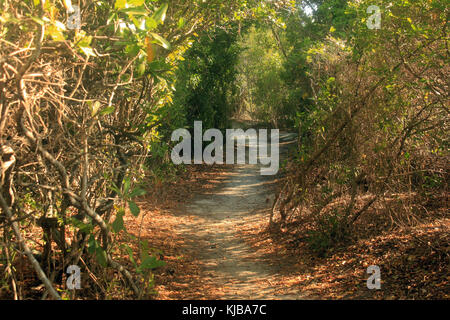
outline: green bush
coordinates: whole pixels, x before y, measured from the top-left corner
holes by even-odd
[[[322,257],[326,255],[329,250],[337,244],[341,244],[347,240],[349,235],[347,228],[346,219],[336,214],[331,215],[325,215],[318,218],[316,229],[309,231],[307,236],[307,240],[310,249],[318,255]]]

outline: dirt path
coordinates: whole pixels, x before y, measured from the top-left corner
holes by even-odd
[[[446,248],[448,219],[424,224],[416,228],[415,235],[425,235],[423,240],[412,234],[410,229],[396,230],[389,227],[389,217],[381,211],[362,218],[357,226],[358,241],[334,249],[325,257],[319,257],[308,248],[308,243],[282,234],[270,232],[266,230],[277,183],[276,176],[261,176],[259,164],[192,168],[182,181],[177,181],[167,192],[167,197],[162,193],[158,200],[143,199],[138,205],[147,206],[142,237],[150,242],[152,247],[161,252],[166,266],[155,271],[156,297],[163,300],[204,299],[379,299],[447,297],[444,287],[448,285],[447,269],[449,260],[436,251],[431,250],[427,243],[436,243],[438,247]],[[389,270],[383,281],[383,290],[369,290],[366,285],[368,265],[379,265],[382,270]],[[281,136],[280,151],[286,151],[293,137],[285,134]],[[138,220],[131,218],[127,223],[131,226],[140,225]],[[436,209],[435,215],[441,217],[446,207]],[[404,274],[418,274],[411,279]],[[281,163],[285,157],[282,152]],[[307,232],[306,228],[299,231]]]
[[[222,299],[305,299],[306,295],[294,290],[290,291],[286,288],[277,287],[276,280],[278,276],[277,267],[269,264],[264,258],[257,255],[246,243],[239,234],[239,230],[256,219],[268,219],[269,211],[274,198],[274,188],[275,178],[271,176],[261,176],[259,165],[236,165],[231,167],[226,179],[216,188],[208,193],[196,195],[187,205],[185,214],[191,219],[183,219],[183,223],[178,226],[177,232],[184,237],[186,246],[198,254],[196,258],[202,266],[202,272],[201,276],[223,293]],[[292,135],[286,134],[280,134],[280,141],[282,158],[292,140]]]

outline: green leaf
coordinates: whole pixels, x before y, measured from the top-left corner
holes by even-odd
[[[115,4],[115,8],[117,9],[121,9],[125,8],[127,4],[127,0],[116,0]]]
[[[407,20],[410,24],[413,30],[416,31],[417,31],[417,28],[413,23],[411,18],[407,18]]]
[[[157,9],[153,15],[153,19],[159,23],[163,23],[166,17],[166,13],[168,8],[168,4],[166,3],[161,6],[161,7]]]
[[[129,17],[132,21],[134,25],[136,28],[137,29],[141,29],[141,22],[136,19],[131,13],[129,16]]]
[[[138,45],[134,44],[128,44],[125,48],[125,53],[130,56],[133,57],[134,57],[139,53],[140,47]]]
[[[128,8],[120,9],[120,11],[131,15],[144,15],[148,14],[148,11],[143,7],[139,7],[141,8]]]
[[[97,243],[95,239],[94,235],[91,235],[88,241],[88,247],[87,249],[90,254],[92,254],[96,251],[97,245]]]
[[[123,244],[122,247],[125,248],[129,256],[130,260],[133,264],[135,267],[136,269],[137,267],[137,265],[134,258],[132,249],[126,244]]]
[[[117,18],[117,13],[113,13],[108,19],[106,24],[109,25],[110,25],[111,22],[116,18]]]
[[[131,181],[129,177],[126,177],[124,180],[123,189],[123,193],[126,197],[128,192],[128,191],[130,187]]]
[[[120,197],[123,197],[121,190],[119,189],[117,185],[113,182],[112,181],[112,186],[107,187],[117,193]]]
[[[146,27],[148,31],[155,29],[158,25],[158,23],[151,17],[147,17],[146,20]]]
[[[31,16],[30,17],[31,19],[42,26],[46,23],[41,19],[37,17]]]
[[[64,31],[66,30],[66,26],[61,22],[59,21],[55,21],[53,22],[54,24],[59,30]]]
[[[87,56],[92,56],[96,57],[97,56],[91,47],[79,47],[82,52]]]
[[[116,218],[112,224],[112,229],[113,229],[115,233],[118,233],[126,228],[124,228],[124,223],[123,219],[124,213],[120,211],[116,213]]]
[[[164,266],[165,264],[165,262],[157,259],[153,256],[150,256],[143,260],[137,271],[140,272],[145,271],[143,270],[153,269]]]
[[[81,231],[84,233],[89,233],[93,230],[93,226],[90,224],[86,224],[77,219],[73,217],[71,219],[71,223]]]
[[[185,21],[183,17],[181,17],[178,22],[178,28],[180,28],[180,29],[184,27],[185,25]]]
[[[142,6],[144,4],[145,0],[128,0],[128,4],[131,6]]]
[[[93,102],[95,103],[91,103],[90,108],[91,106],[91,116],[94,117],[97,113],[100,107],[101,107],[101,103],[98,101]]]
[[[144,239],[145,240],[140,241],[141,247],[141,260],[144,260],[148,258],[149,256],[148,251],[149,247],[148,240]]]
[[[107,265],[107,257],[106,253],[101,247],[97,247],[96,250],[96,255],[97,261],[101,266],[106,267]]]
[[[162,47],[169,50],[171,46],[169,42],[165,39],[159,35],[155,33],[150,33],[154,39],[158,41]]]
[[[146,70],[146,61],[143,61],[143,62],[139,64],[137,69],[138,75],[139,76],[145,75],[144,74]]]
[[[101,110],[99,114],[102,115],[107,115],[113,113],[115,111],[115,107],[113,106],[109,107],[107,107]]]
[[[89,47],[92,41],[92,36],[86,36],[85,32],[84,31],[80,31],[80,32],[76,34],[75,39],[76,42],[79,47]]]
[[[130,198],[132,198],[144,195],[146,194],[146,191],[144,189],[138,188],[136,188],[132,190],[130,194]]]
[[[51,36],[54,41],[66,41],[62,32],[57,26],[53,25],[52,25],[47,28],[46,33]]]
[[[132,214],[136,217],[138,216],[140,212],[140,208],[136,205],[136,203],[132,201],[128,201],[129,208]]]

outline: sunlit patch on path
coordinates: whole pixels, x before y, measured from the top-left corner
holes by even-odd
[[[260,175],[260,165],[237,165],[232,168],[227,180],[223,181],[217,188],[208,193],[197,195],[186,207],[185,214],[194,218],[179,226],[178,231],[186,240],[186,245],[193,248],[197,247],[198,259],[203,271],[202,277],[214,284],[217,290],[223,292],[222,299],[305,299],[306,295],[297,289],[289,291],[288,288],[280,288],[276,286],[278,273],[265,261],[255,256],[253,251],[239,235],[239,230],[243,225],[256,218],[261,218],[261,213],[268,213],[274,197],[273,191],[274,177],[265,177]],[[294,135],[281,134],[282,149],[286,150],[288,143],[285,147],[282,142],[291,139]]]

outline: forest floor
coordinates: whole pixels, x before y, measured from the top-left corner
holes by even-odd
[[[295,226],[296,232],[281,230],[276,232],[268,229],[269,215],[280,177],[260,176],[259,165],[189,166],[183,179],[159,188],[139,202],[145,215],[137,221],[129,215],[126,221],[127,229],[140,228],[141,237],[148,240],[152,247],[161,252],[166,266],[155,271],[156,299],[432,299],[446,299],[450,297],[449,243],[448,194],[441,194],[434,206],[433,219],[417,224],[412,228],[394,226],[383,212],[373,211],[360,219],[355,239],[349,243],[332,249],[325,257],[319,257],[308,249],[301,227]],[[381,267],[382,290],[369,290],[366,285],[368,277],[367,267],[371,265],[377,265]]]
[[[267,256],[261,255],[253,249],[243,233],[250,225],[255,225],[267,220],[273,201],[278,180],[275,176],[264,176],[260,174],[260,165],[246,165],[200,167],[190,172],[192,180],[183,181],[175,186],[179,190],[177,202],[174,192],[167,192],[165,202],[168,207],[147,213],[143,225],[146,230],[141,231],[141,236],[149,239],[151,243],[164,253],[164,260],[169,262],[156,281],[160,299],[304,299],[311,298],[305,291],[283,285],[279,280],[281,264]],[[285,153],[289,145],[294,142],[290,134],[281,134],[280,150]],[[139,204],[146,206],[144,201]]]
[[[202,166],[192,168],[185,180],[162,192],[161,196],[150,201],[146,197],[140,204],[147,207],[142,223],[141,236],[149,241],[152,247],[162,252],[166,266],[155,271],[156,299],[389,299],[450,299],[449,240],[450,219],[436,219],[432,222],[418,225],[412,229],[405,228],[379,227],[385,221],[372,221],[371,227],[362,231],[358,239],[349,244],[332,249],[326,257],[319,257],[308,249],[306,244],[298,241],[299,236],[288,232],[274,232],[268,228],[270,210],[278,180],[264,178],[250,166]],[[382,273],[382,290],[369,290],[365,284],[369,276],[366,272],[368,265],[379,265]],[[130,215],[127,222],[130,229],[138,223]]]

